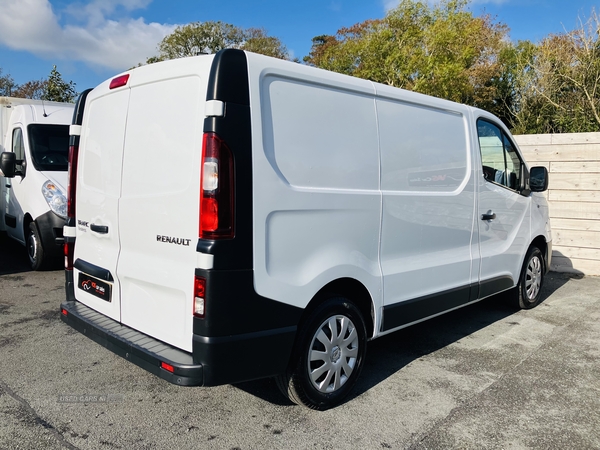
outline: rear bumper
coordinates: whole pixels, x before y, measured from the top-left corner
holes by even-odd
[[[203,386],[213,386],[240,382],[270,377],[281,374],[285,371],[288,365],[296,334],[296,326],[230,336],[216,337],[193,336],[193,350],[194,360],[202,362],[204,369]]]
[[[186,386],[195,386],[203,384],[203,365],[194,363],[191,354],[175,348],[153,338],[121,324],[95,311],[76,301],[66,301],[61,304],[61,317],[63,321],[78,331],[84,334],[94,341],[122,357],[150,372],[174,384]],[[161,367],[161,362],[171,365],[174,369],[173,374]]]
[[[148,371],[174,384],[185,386],[212,386],[245,381],[273,376],[283,372],[287,365],[296,334],[296,326],[222,337],[209,337],[193,335],[193,353],[188,353],[124,325],[99,313],[77,301],[66,301],[61,304],[61,317],[64,322],[106,348]],[[160,366],[163,362],[173,367],[173,374]]]

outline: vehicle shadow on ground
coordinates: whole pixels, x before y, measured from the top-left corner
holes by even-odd
[[[19,273],[28,272],[32,270],[29,263],[26,248],[22,245],[7,236],[4,232],[0,232],[0,275],[14,274]]]
[[[356,387],[347,401],[361,395],[385,380],[415,360],[441,349],[494,323],[502,320],[516,313],[519,309],[514,306],[513,292],[507,292],[489,298],[477,303],[409,327],[370,342],[367,349],[367,358]],[[289,405],[293,404],[280,394],[273,378],[236,384],[235,387],[271,403],[279,405]],[[560,274],[551,272],[546,277],[542,293],[542,302],[564,285],[572,280],[582,279],[581,275]]]

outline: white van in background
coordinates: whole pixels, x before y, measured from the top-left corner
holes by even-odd
[[[160,377],[177,384],[209,386],[275,376],[283,393],[296,403],[323,410],[345,400],[364,364],[367,341],[509,289],[522,309],[539,304],[543,277],[549,267],[552,243],[547,204],[542,192],[547,188],[548,174],[544,167],[529,168],[505,126],[495,116],[475,108],[331,72],[237,50],[224,50],[217,54],[174,60],[136,68],[81,94],[71,129],[69,208],[65,237],[67,299],[61,306],[62,319],[97,342]]]
[[[15,98],[0,97],[0,231],[5,231],[7,235],[26,246],[31,267],[35,270],[59,265],[63,258],[63,229],[66,217],[66,198],[69,138],[69,125],[72,119],[74,104]]]

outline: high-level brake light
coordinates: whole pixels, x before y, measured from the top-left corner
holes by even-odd
[[[109,89],[113,89],[124,86],[127,84],[130,74],[126,74],[119,76],[111,80],[111,82],[109,86]]]

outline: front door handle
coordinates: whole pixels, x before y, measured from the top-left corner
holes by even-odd
[[[91,223],[90,228],[91,230],[98,233],[103,234],[107,234],[108,232],[108,226],[92,224]]]
[[[486,213],[481,215],[481,220],[487,221],[489,220],[493,220],[496,218],[496,214],[491,211],[491,210]]]

